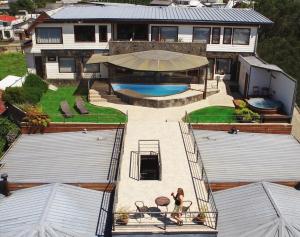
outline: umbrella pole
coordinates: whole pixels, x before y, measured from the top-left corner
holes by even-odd
[[[203,99],[206,99],[207,95],[207,87],[208,73],[208,66],[206,66],[205,71],[205,83],[204,88]]]

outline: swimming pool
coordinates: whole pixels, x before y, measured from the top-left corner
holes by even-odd
[[[112,84],[112,86],[115,91],[128,89],[136,92],[143,95],[152,96],[166,96],[181,93],[187,90],[188,90],[188,85],[180,84],[174,84],[170,85],[164,84]]]

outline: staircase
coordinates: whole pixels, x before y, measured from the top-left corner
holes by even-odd
[[[89,91],[89,99],[91,94],[91,99],[94,99],[99,100],[100,98],[103,99],[97,102],[105,101],[112,103],[119,104],[125,104],[122,100],[115,95],[113,94],[109,94],[108,90],[109,86],[107,83],[98,81],[95,81],[92,85],[90,90]],[[96,102],[98,101],[94,101]]]
[[[89,91],[88,98],[89,102],[94,103],[105,102],[107,101],[104,97],[103,99],[99,92],[93,89],[90,89]]]

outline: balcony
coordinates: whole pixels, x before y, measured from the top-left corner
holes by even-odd
[[[201,43],[185,42],[167,42],[147,41],[110,41],[109,44],[109,51],[111,55],[129,53],[140,51],[153,50],[163,50],[172,51],[189,54],[204,56],[206,55],[206,44]]]

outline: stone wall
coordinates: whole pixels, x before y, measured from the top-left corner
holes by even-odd
[[[141,51],[152,50],[164,50],[178,52],[182,53],[198,55],[202,56],[206,56],[206,44],[201,43],[197,43],[169,42],[162,42],[134,41],[112,41],[110,42],[109,43],[109,51],[110,55],[129,53]]]

